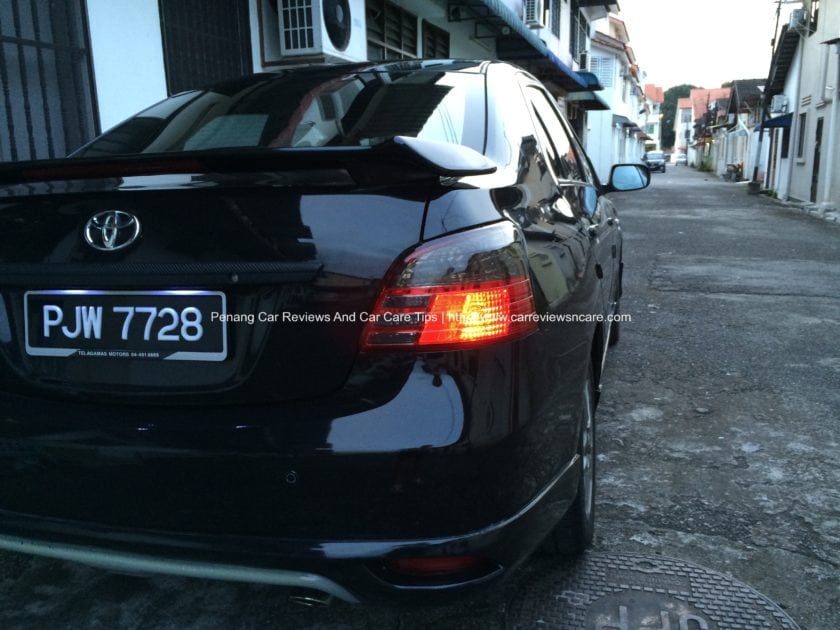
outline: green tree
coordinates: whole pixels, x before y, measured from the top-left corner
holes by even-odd
[[[666,148],[675,146],[675,139],[674,124],[678,99],[688,97],[691,89],[697,87],[689,84],[682,84],[668,89],[664,92],[664,101],[660,109],[662,116],[661,123],[661,147]]]

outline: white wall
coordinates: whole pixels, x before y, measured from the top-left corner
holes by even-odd
[[[791,69],[800,68],[799,92],[795,101],[790,104],[790,109],[794,112],[791,145],[794,161],[790,177],[788,197],[798,201],[811,201],[811,182],[814,166],[815,135],[818,118],[823,118],[823,132],[821,148],[821,158],[816,203],[823,201],[824,184],[827,178],[836,181],[840,180],[840,161],[836,159],[830,164],[829,149],[840,141],[840,129],[831,129],[831,92],[825,89],[836,84],[837,55],[821,42],[840,36],[840,0],[821,0],[817,32],[802,38],[802,64],[794,62]],[[799,116],[806,113],[805,146],[802,158],[795,157],[797,139],[799,132]],[[835,188],[830,193],[834,200],[840,199],[840,192]],[[827,66],[823,66],[823,56],[827,53]]]
[[[790,129],[789,152],[787,158],[781,158],[781,142],[778,148],[776,182],[771,182],[771,187],[777,192],[778,198],[789,199],[791,195],[791,177],[796,159],[795,155],[796,145],[795,141],[798,122],[798,117],[794,111]],[[788,97],[788,112],[796,109],[799,98],[799,90],[800,70],[802,49],[800,45],[796,51],[791,63],[790,70],[787,76],[783,93]]]
[[[612,118],[612,110],[604,111],[589,111],[587,119],[586,150],[601,181],[606,182],[612,165],[614,161],[614,144]]]
[[[495,39],[489,39],[477,40],[473,38],[474,32],[474,22],[470,20],[459,22],[448,22],[446,4],[441,5],[425,0],[395,0],[396,4],[403,7],[418,17],[418,55],[422,55],[422,20],[426,20],[432,24],[450,33],[450,57],[454,58],[477,59],[484,59],[495,58]],[[522,9],[520,4],[520,15]]]
[[[148,106],[167,97],[160,19],[157,0],[87,0],[93,66],[100,122],[103,132]]]
[[[611,109],[604,111],[590,111],[587,115],[587,137],[586,150],[592,162],[601,181],[607,181],[612,165],[622,161],[624,150],[624,132],[620,126],[616,129],[613,123],[613,114],[624,115],[627,106],[623,101],[623,83],[621,76],[623,66],[618,52],[612,49],[599,46],[593,41],[590,48],[592,57],[609,57],[613,59],[612,75],[612,85],[605,85],[603,90],[597,93]]]

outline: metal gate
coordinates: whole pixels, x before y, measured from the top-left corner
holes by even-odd
[[[93,138],[98,132],[85,5],[85,0],[1,0],[0,5],[0,148],[0,161],[15,161],[61,157]]]
[[[252,73],[253,67],[251,55],[248,4],[246,0],[159,0],[167,84],[169,95],[186,90],[202,87],[211,83]]]

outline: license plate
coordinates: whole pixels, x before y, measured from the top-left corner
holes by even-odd
[[[24,297],[26,353],[32,356],[156,360],[221,361],[227,357],[226,296],[220,292],[186,290],[138,291],[45,290],[27,292]]]

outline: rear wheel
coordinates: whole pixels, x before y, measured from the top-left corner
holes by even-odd
[[[542,552],[548,555],[556,555],[569,556],[578,555],[591,545],[594,534],[595,458],[595,413],[592,369],[590,365],[584,387],[581,409],[581,427],[578,451],[578,463],[580,474],[577,495],[568,511],[543,542]]]
[[[610,347],[614,346],[619,342],[620,338],[620,321],[616,320],[611,323],[610,331],[609,335],[608,344]],[[619,312],[617,308],[615,315],[618,316]]]
[[[608,341],[608,346],[610,347],[614,346],[619,342],[620,336],[620,323],[617,319],[620,313],[620,299],[622,294],[623,278],[623,255],[619,260],[618,288],[616,294],[616,303],[614,311],[615,320],[611,323]]]

